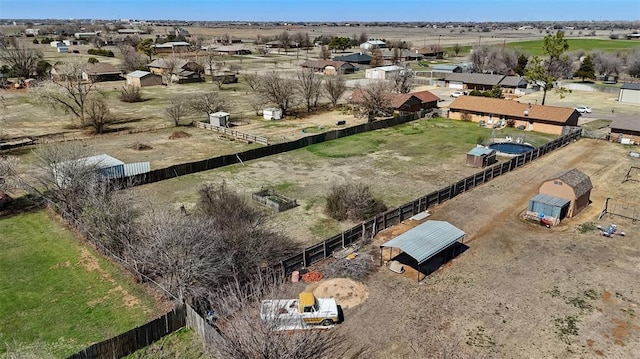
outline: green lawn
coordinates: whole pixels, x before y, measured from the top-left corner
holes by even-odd
[[[569,51],[579,50],[581,49],[586,51],[599,50],[607,51],[628,50],[636,47],[640,47],[640,43],[636,41],[628,40],[591,39],[567,39],[569,46]],[[528,41],[507,43],[506,46],[515,48],[523,52],[535,55],[543,55],[542,47],[544,40],[531,40],[533,41]]]
[[[91,344],[116,335],[144,323],[160,314],[155,301],[141,285],[137,285],[117,267],[80,243],[66,227],[44,211],[40,211],[0,219],[0,311],[0,354],[14,348],[34,345],[43,346],[56,357],[67,356]]]

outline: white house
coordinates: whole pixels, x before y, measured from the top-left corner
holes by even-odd
[[[79,41],[75,40],[63,40],[63,44],[67,46],[79,45]]]
[[[282,119],[282,110],[278,108],[266,108],[264,109],[263,110],[263,117],[264,119],[273,120],[278,120]]]
[[[367,69],[365,71],[365,78],[374,79],[382,79],[380,80],[388,79],[398,74],[406,68],[400,66],[394,65],[386,66]]]
[[[621,86],[618,100],[619,102],[630,103],[640,104],[640,84],[626,83]]]
[[[386,48],[387,46],[385,42],[380,40],[369,40],[365,42],[361,44],[360,43],[360,48],[364,50],[369,50],[376,47],[379,48]]]

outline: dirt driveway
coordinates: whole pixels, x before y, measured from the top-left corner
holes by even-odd
[[[636,181],[621,182],[630,165],[636,164],[624,146],[593,140],[580,140],[533,163],[462,195],[434,209],[430,218],[448,221],[466,231],[468,250],[419,283],[390,272],[384,267],[367,281],[369,296],[366,303],[345,311],[345,322],[339,328],[355,343],[374,343],[370,349],[372,358],[417,358],[432,357],[445,350],[467,353],[471,357],[482,355],[499,358],[572,358],[591,357],[630,358],[640,351],[640,322],[637,316],[640,297],[635,284],[640,273],[640,253],[637,243],[640,226],[627,220],[604,218],[599,224],[617,223],[628,236],[609,238],[599,236],[597,230],[582,233],[580,223],[595,221],[606,197],[623,198],[640,204],[640,190]],[[519,215],[541,182],[558,172],[575,167],[590,175],[594,185],[591,206],[574,219],[565,220],[560,226],[550,229],[519,220]]]

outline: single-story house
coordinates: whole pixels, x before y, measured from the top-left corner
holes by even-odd
[[[505,75],[474,73],[450,73],[445,78],[445,86],[454,89],[464,89],[484,91],[491,90],[493,86],[497,85],[504,79]]]
[[[441,78],[442,78],[448,74],[455,73],[460,73],[464,72],[463,66],[455,65],[440,64],[436,64],[431,67],[431,73],[432,77]]]
[[[118,34],[127,35],[146,34],[146,31],[139,29],[127,28],[129,29],[119,29],[117,30]]]
[[[517,94],[519,95],[524,94],[524,90],[527,88],[528,82],[524,77],[520,76],[505,76],[498,84],[503,88],[503,92],[511,94]]]
[[[433,59],[443,59],[444,55],[444,51],[442,49],[431,47],[423,47],[421,48],[415,49],[415,52],[422,55],[424,58]]]
[[[576,215],[582,210],[590,204],[590,193],[593,188],[590,178],[585,173],[575,168],[568,171],[560,173],[542,183],[539,189],[539,194],[570,201],[566,210],[566,217],[570,218]],[[559,221],[561,220],[564,214],[561,206]],[[559,205],[564,202],[558,200]]]
[[[88,39],[96,36],[99,34],[96,32],[78,32],[74,34],[74,37],[77,39]]]
[[[283,46],[283,42],[279,40],[273,40],[275,41],[271,41],[264,44],[266,48],[283,48],[286,46]],[[298,46],[297,42],[289,41],[286,47],[289,48],[297,48]]]
[[[157,59],[147,65],[150,72],[158,75],[167,76],[171,73],[172,76],[171,81],[179,83],[199,82],[203,80],[202,75],[204,72],[204,67],[193,61],[189,61],[185,59],[179,58],[173,60],[161,59]]]
[[[365,78],[374,79],[389,79],[398,74],[406,68],[400,66],[394,65],[389,66],[385,66],[367,69],[365,71]]]
[[[354,64],[363,64],[367,65],[370,64],[372,57],[369,55],[362,53],[352,53],[346,55],[336,56],[332,59],[335,61],[339,61],[346,62]]]
[[[96,82],[111,81],[117,81],[122,79],[122,71],[116,68],[112,65],[108,63],[97,63],[88,65],[86,69],[82,72],[82,76],[83,80],[88,81]]]
[[[403,49],[398,50],[392,49],[381,49],[383,59],[388,62],[395,60],[403,62],[408,61],[420,60],[424,59],[424,56],[414,51]]]
[[[389,112],[397,112],[401,114],[416,112],[424,109],[437,108],[437,105],[439,98],[427,90],[418,92],[405,94],[389,93],[385,96],[388,98],[390,105]],[[349,102],[356,105],[363,100],[363,93],[361,89],[355,89],[352,94]]]
[[[80,41],[76,40],[75,40],[67,39],[69,40],[64,40],[62,41],[64,45],[69,46],[75,46],[80,44]]]
[[[162,75],[154,74],[150,72],[137,70],[130,73],[126,75],[126,82],[127,86],[140,87],[154,86],[158,85],[162,85]]]
[[[160,44],[153,44],[153,48],[156,53],[166,53],[183,52],[189,50],[191,45],[187,42],[177,41],[179,42],[168,42]]]
[[[491,165],[497,161],[497,154],[495,150],[483,146],[479,146],[474,148],[467,153],[466,160],[466,165],[469,166],[482,168]]]
[[[215,43],[222,44],[228,43],[232,44],[241,43],[242,41],[241,39],[232,35],[230,36],[222,36],[214,37],[213,40]]]
[[[626,83],[622,85],[622,86],[619,92],[618,102],[619,102],[640,104],[640,84],[632,83]]]
[[[322,73],[326,75],[349,74],[355,72],[355,66],[347,62],[330,60],[306,60],[301,66],[304,68],[312,69],[313,71]]]
[[[247,55],[252,54],[250,50],[245,48],[242,44],[237,45],[221,45],[209,46],[206,50],[216,53],[228,55]]]
[[[387,48],[387,44],[383,41],[379,40],[369,40],[365,42],[361,44],[360,43],[360,48],[364,50],[369,50],[375,48]]]
[[[563,133],[564,127],[569,126],[576,127],[580,114],[573,108],[526,104],[510,100],[483,97],[471,96],[460,96],[453,101],[449,106],[449,117],[453,119],[466,120],[476,122],[484,121],[489,124],[495,121],[503,121],[516,127],[523,126],[526,130],[559,135]]]
[[[216,82],[220,81],[224,84],[238,83],[237,73],[233,71],[218,71],[214,70],[212,78],[212,80]],[[205,73],[211,73],[207,70],[205,70]]]
[[[640,119],[635,118],[631,117],[617,117],[609,124],[611,135],[611,139],[617,141],[622,141],[624,138],[637,143],[640,143]]]

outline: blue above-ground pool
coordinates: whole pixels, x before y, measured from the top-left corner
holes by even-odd
[[[512,155],[516,155],[524,153],[531,151],[534,147],[530,145],[526,144],[513,143],[509,142],[503,143],[494,143],[489,145],[488,147],[495,150],[500,153],[508,154]]]

